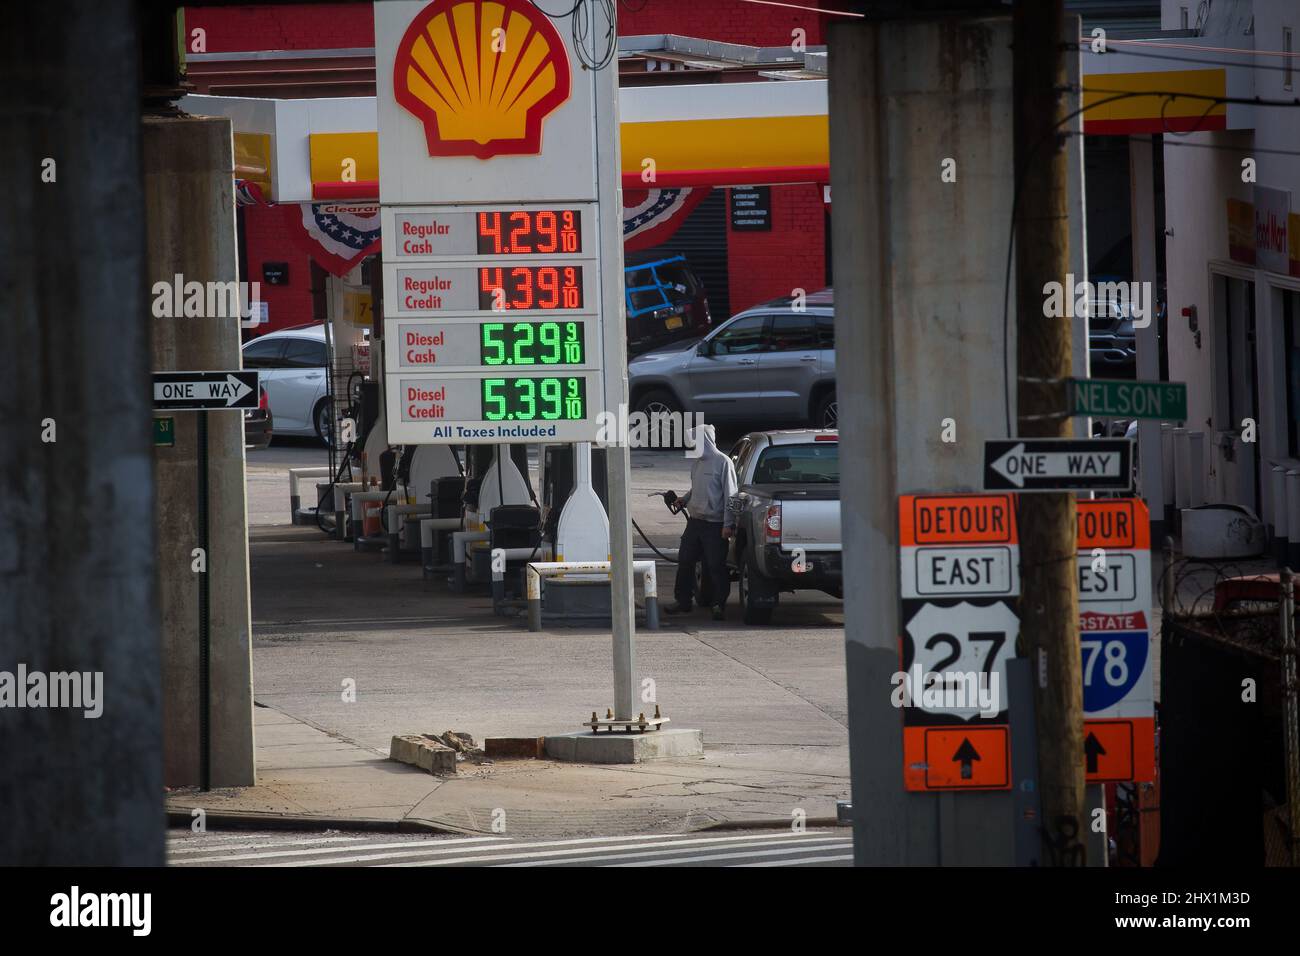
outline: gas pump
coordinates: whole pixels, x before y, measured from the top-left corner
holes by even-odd
[[[347,492],[351,522],[351,535],[355,550],[377,550],[386,546],[388,540],[383,532],[382,513],[393,493],[396,479],[396,456],[388,444],[384,414],[380,411],[373,425],[365,435],[359,456],[362,480],[362,490]]]
[[[526,445],[490,445],[474,446],[470,458],[470,472],[466,482],[464,521],[464,531],[453,532],[453,590],[461,590],[468,584],[485,584],[492,580],[492,533],[490,528],[493,512],[503,506],[535,506],[535,497],[527,479],[528,467]],[[518,524],[519,515],[506,512],[502,520]]]
[[[423,543],[421,522],[433,517],[431,504],[418,501],[418,489],[430,487],[439,475],[460,468],[451,445],[409,445],[404,448],[395,470],[394,487],[399,493],[387,499],[384,514],[384,531],[387,537],[386,558],[393,563],[421,554]]]
[[[542,451],[543,534],[555,561],[608,561],[610,548],[610,529],[607,511],[608,492],[606,451],[586,443],[546,446]],[[547,615],[572,619],[608,620],[610,613],[610,593],[607,574],[566,573],[561,577],[549,577],[545,579],[542,610]]]

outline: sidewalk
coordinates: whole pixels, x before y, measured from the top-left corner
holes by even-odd
[[[211,827],[224,823],[249,827],[295,824],[344,828],[349,824],[398,829],[428,828],[456,832],[492,832],[494,814],[503,809],[507,832],[517,837],[689,831],[745,823],[788,825],[796,808],[804,810],[807,822],[834,820],[836,799],[848,799],[847,765],[839,748],[788,748],[742,753],[706,749],[705,757],[630,765],[564,764],[547,760],[506,760],[477,766],[463,762],[456,777],[438,778],[393,761],[272,709],[259,706],[256,711],[258,782],[255,787],[212,791],[182,790],[168,795],[167,808],[187,816],[194,807],[205,809]]]
[[[734,823],[788,825],[797,809],[810,821],[835,819],[835,802],[850,795],[841,602],[814,592],[785,602],[773,627],[745,628],[736,612],[722,624],[701,616],[667,622],[661,631],[639,630],[635,647],[638,697],[653,680],[647,711],[660,700],[673,726],[701,729],[706,749],[702,758],[660,760],[637,765],[587,765],[539,760],[502,760],[483,765],[461,762],[458,775],[444,779],[386,759],[392,735],[465,730],[480,741],[489,736],[535,736],[575,731],[592,711],[612,703],[610,631],[552,621],[543,632],[529,633],[522,617],[497,617],[485,594],[452,594],[442,581],[425,581],[418,564],[387,564],[379,554],[360,554],[308,527],[257,527],[250,532],[257,785],[247,789],[169,793],[168,810],[205,809],[213,826],[224,815],[248,816],[247,825],[338,825],[341,821],[491,833],[494,810],[504,810],[510,835],[605,835],[638,832],[678,832]]]

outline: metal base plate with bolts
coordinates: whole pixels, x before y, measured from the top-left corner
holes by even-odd
[[[599,733],[602,728],[608,733],[619,731],[626,733],[643,733],[660,729],[669,722],[669,718],[661,716],[660,708],[656,705],[654,716],[647,718],[643,712],[636,718],[619,720],[613,717],[612,709],[608,709],[606,717],[602,719],[598,718],[596,712],[592,712],[591,719],[584,724],[594,733]]]

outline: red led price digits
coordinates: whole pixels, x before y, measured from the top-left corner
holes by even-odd
[[[513,310],[530,310],[577,309],[582,307],[582,267],[519,266],[510,268],[492,267],[480,267],[479,309],[492,311]]]
[[[479,212],[478,217],[478,250],[480,254],[489,251],[499,255],[502,249],[501,214],[497,212]],[[484,244],[490,240],[490,246],[485,251]]]
[[[571,253],[581,252],[581,220],[577,210],[516,210],[508,212],[496,211],[477,212],[477,252],[481,255],[517,255]]]
[[[580,270],[567,266],[564,270],[565,278],[563,292],[563,298],[564,308],[578,308],[581,304],[581,290],[579,276]]]
[[[576,226],[576,217],[574,211],[564,211],[562,215],[561,246],[563,252],[570,253],[579,251],[580,244],[578,232]]]

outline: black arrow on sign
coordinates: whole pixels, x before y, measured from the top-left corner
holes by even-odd
[[[1091,731],[1085,739],[1086,773],[1098,773],[1098,756],[1108,753]]]
[[[980,760],[980,756],[967,737],[963,739],[962,743],[953,756],[952,761],[961,763],[961,779],[971,779],[973,771],[972,762]]]

